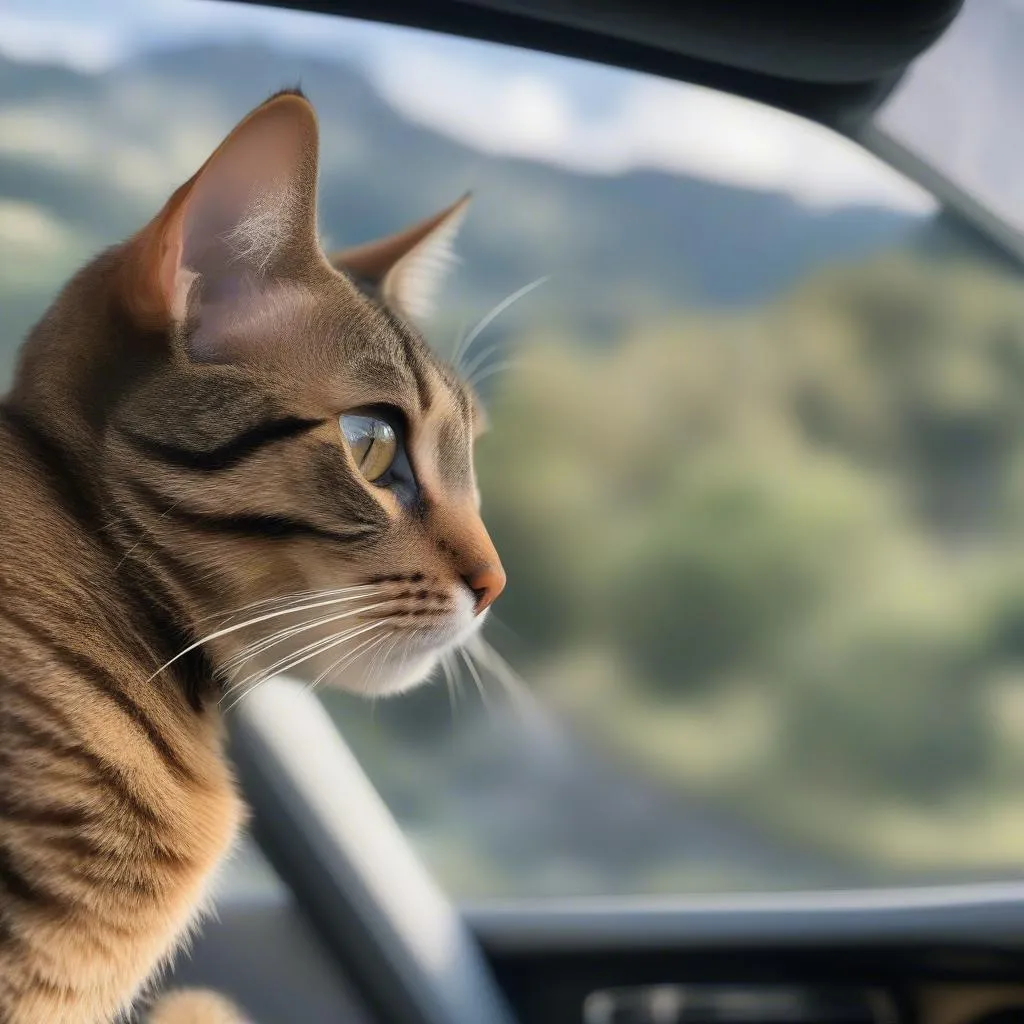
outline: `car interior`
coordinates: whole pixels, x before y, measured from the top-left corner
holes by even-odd
[[[452,906],[412,855],[400,832],[316,700],[286,681],[276,681],[244,705],[234,723],[233,752],[254,816],[254,836],[281,881],[273,894],[224,903],[172,980],[234,992],[264,1022],[372,1021],[393,1024],[569,1024],[668,1024],[678,1022],[885,1024],[1004,1024],[1024,1018],[1024,911],[1009,892],[838,894],[664,900],[614,899],[461,909]],[[763,0],[722,4],[561,0],[450,0],[429,4],[377,1],[316,4],[318,10],[465,35],[640,70],[740,95],[821,122],[870,147],[869,119],[913,62],[942,36],[962,8],[959,0],[912,0],[876,6],[842,2],[816,6]],[[949,187],[927,182],[957,216],[970,218]],[[999,246],[1006,243],[975,218],[973,227]]]
[[[964,884],[792,887],[786,891],[664,893],[464,899],[450,895],[429,870],[318,696],[284,676],[259,688],[230,717],[232,757],[253,818],[244,850],[254,881],[233,863],[226,867],[213,916],[168,972],[163,985],[212,987],[237,999],[259,1024],[847,1024],[1007,1024],[1024,1020],[1024,888],[1007,872],[985,872]],[[296,0],[285,7],[490,42],[714,89],[820,125],[894,169],[934,202],[945,225],[1014,276],[1024,258],[1024,240],[1012,219],[877,116],[900,88],[911,68],[955,29],[967,6],[960,0],[896,0],[876,5],[839,1],[815,5],[782,0],[741,0],[715,4],[684,0]]]

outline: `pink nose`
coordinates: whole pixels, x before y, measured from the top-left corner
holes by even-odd
[[[478,616],[490,606],[503,590],[506,584],[506,574],[501,564],[484,564],[463,575],[463,580],[473,593],[476,601],[474,609],[474,615]]]

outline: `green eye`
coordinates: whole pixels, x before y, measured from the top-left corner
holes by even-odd
[[[397,453],[398,443],[395,431],[389,423],[377,417],[358,414],[347,414],[340,417],[341,428],[357,466],[366,480],[376,482],[390,469]]]

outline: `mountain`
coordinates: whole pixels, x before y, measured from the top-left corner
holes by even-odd
[[[351,66],[288,56],[258,46],[198,47],[156,53],[94,76],[61,68],[0,63],[0,375],[16,344],[72,269],[98,249],[125,237],[152,216],[175,185],[189,176],[230,126],[265,96],[285,85],[301,84],[318,109],[323,139],[321,221],[332,245],[358,241],[427,215],[472,186],[477,199],[458,248],[464,264],[451,293],[445,330],[454,330],[463,313],[478,316],[506,294],[540,275],[553,274],[553,283],[530,300],[529,317],[560,325],[581,337],[606,336],[624,322],[686,308],[746,305],[763,301],[822,263],[857,259],[908,240],[920,222],[888,208],[808,209],[785,194],[741,189],[713,181],[645,170],[612,177],[582,174],[535,162],[491,158],[403,118],[378,95],[363,75]]]

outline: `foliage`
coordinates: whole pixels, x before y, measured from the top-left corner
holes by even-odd
[[[770,817],[773,800],[812,790],[856,826],[856,810],[874,801],[937,809],[965,799],[991,799],[1004,758],[989,682],[1019,668],[1024,657],[1024,564],[1021,474],[1024,462],[1024,294],[1005,271],[967,259],[932,261],[905,254],[824,271],[758,312],[695,316],[638,328],[609,350],[539,338],[519,344],[520,369],[505,376],[491,398],[492,434],[481,446],[481,476],[488,516],[511,572],[501,614],[533,654],[537,676],[557,680],[540,669],[577,649],[606,650],[619,667],[616,700],[588,710],[588,725],[609,736],[622,728],[623,708],[687,707],[744,686],[768,692],[777,737],[741,778],[718,778]],[[646,755],[661,776],[692,786],[692,766],[684,751],[667,744]]]

